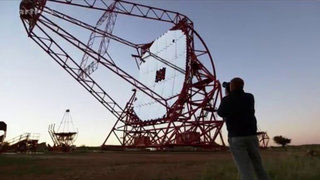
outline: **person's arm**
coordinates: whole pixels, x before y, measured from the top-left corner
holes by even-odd
[[[250,93],[249,104],[250,102],[249,106],[251,113],[255,114],[253,113],[255,113],[255,109],[254,105],[255,103],[254,96],[251,94]]]
[[[227,102],[226,98],[223,98],[221,102],[217,112],[219,116],[224,118],[227,117],[228,113],[227,103],[226,100]]]

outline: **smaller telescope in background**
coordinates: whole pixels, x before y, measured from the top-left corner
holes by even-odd
[[[74,128],[74,126],[71,115],[69,109],[67,109],[64,114],[62,119],[56,132],[55,129],[55,124],[48,125],[50,126],[49,127],[48,131],[51,138],[54,144],[53,147],[49,148],[49,150],[56,151],[60,151],[67,152],[72,151],[74,148],[73,142],[74,143],[78,134],[78,130]]]

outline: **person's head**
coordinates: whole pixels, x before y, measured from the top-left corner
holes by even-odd
[[[230,90],[231,92],[237,90],[243,90],[244,85],[244,81],[240,78],[238,77],[236,77],[232,79],[230,83]]]

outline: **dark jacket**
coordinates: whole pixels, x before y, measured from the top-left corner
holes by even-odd
[[[218,111],[218,115],[224,118],[226,123],[229,137],[234,137],[245,136],[256,135],[257,131],[257,124],[255,116],[254,103],[254,96],[249,93],[245,93],[242,89],[237,91],[233,91],[227,96],[223,98],[219,107]]]

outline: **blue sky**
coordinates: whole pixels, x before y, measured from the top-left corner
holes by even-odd
[[[246,82],[245,89],[255,95],[256,101],[256,114],[260,129],[268,131],[270,136],[283,135],[292,138],[292,144],[301,144],[320,143],[320,112],[320,85],[319,81],[320,73],[319,69],[320,65],[320,1],[203,1],[145,1],[140,2],[151,5],[180,12],[192,18],[196,29],[202,36],[214,57],[218,79],[225,82],[235,76],[241,76]],[[41,133],[41,141],[51,142],[47,130],[49,124],[60,122],[66,108],[70,108],[75,125],[80,131],[76,145],[100,145],[113,125],[115,120],[106,109],[102,106],[32,41],[25,33],[18,13],[19,1],[0,1],[0,55],[1,59],[0,72],[1,81],[0,88],[0,120],[8,123],[8,139],[12,138],[24,132]],[[145,35],[144,41],[149,41],[164,33],[169,26],[157,24],[145,25],[139,21],[133,27],[127,24],[136,21],[119,17],[114,32],[134,40],[140,32]],[[110,73],[101,71],[94,74],[96,78],[102,81],[109,93],[123,105],[130,96],[131,86]],[[137,73],[136,67],[126,61],[120,61],[119,65],[133,74]],[[82,17],[87,20],[95,17]],[[76,15],[77,11],[69,12]],[[142,26],[144,30],[138,31]]]

